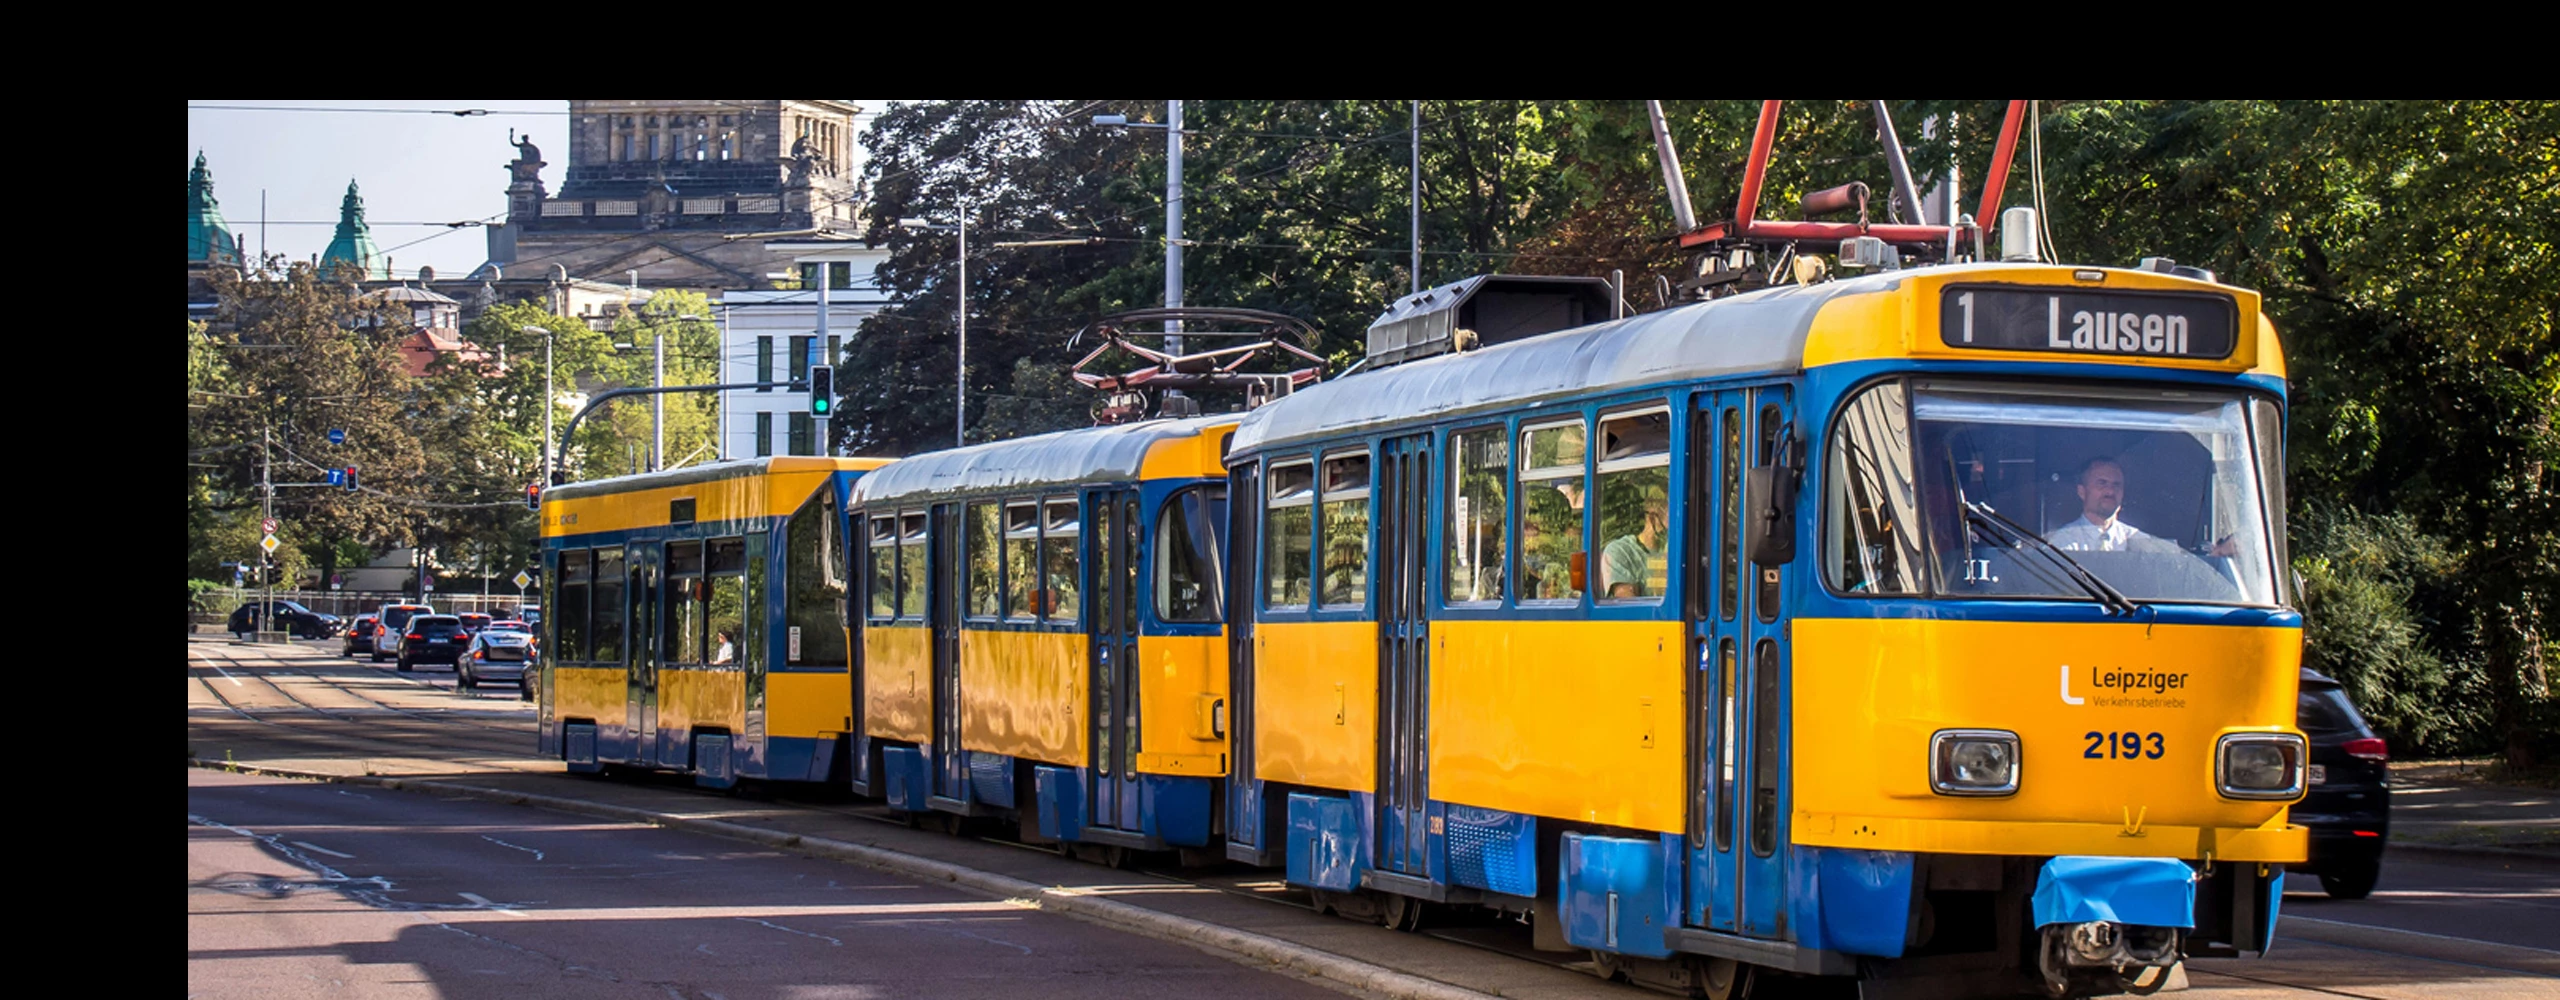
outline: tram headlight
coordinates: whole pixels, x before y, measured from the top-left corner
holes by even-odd
[[[2006,796],[2018,791],[2020,767],[2020,740],[2014,732],[1995,730],[1941,730],[1931,738],[1931,781],[1933,790],[1944,796]]]
[[[2283,733],[2244,733],[2223,735],[2217,745],[2217,776],[2220,793],[2227,798],[2261,800],[2292,800],[2303,795],[2307,746],[2302,736]]]

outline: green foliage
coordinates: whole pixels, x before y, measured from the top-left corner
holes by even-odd
[[[188,607],[191,612],[212,612],[226,610],[222,606],[222,596],[229,588],[228,582],[190,577],[187,581]]]
[[[2448,700],[2458,671],[2476,687],[2476,664],[2449,665],[2433,646],[2439,614],[2450,610],[2455,560],[2444,540],[2425,534],[2408,515],[2372,515],[2313,501],[2296,514],[2291,525],[2293,564],[2303,581],[2300,602],[2305,618],[2304,664],[2341,682],[2366,718],[2398,744],[2414,750],[2455,748],[2481,740],[2489,720],[2475,708]]]

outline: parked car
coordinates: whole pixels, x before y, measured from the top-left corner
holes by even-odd
[[[460,612],[456,614],[466,632],[474,634],[491,624],[495,619],[493,615],[482,613]]]
[[[360,652],[370,653],[374,647],[378,614],[368,614],[358,615],[351,625],[346,628],[343,634],[342,655],[353,657]]]
[[[312,611],[294,601],[277,599],[272,605],[273,620],[283,624],[296,638],[319,639],[335,636],[342,624],[337,616]],[[264,627],[261,623],[267,617],[261,610],[265,602],[251,602],[242,605],[230,614],[227,630],[243,637]]]
[[[400,643],[406,632],[406,626],[415,615],[436,613],[431,605],[419,603],[395,603],[383,604],[376,614],[375,640],[370,651],[370,659],[375,662],[398,656]]]
[[[406,673],[420,663],[457,664],[470,639],[457,616],[445,614],[420,614],[412,617],[402,631],[397,653],[397,669]]]
[[[457,688],[473,689],[485,682],[511,683],[522,689],[526,672],[532,662],[533,632],[524,622],[513,620],[497,620],[473,634],[457,665]]]
[[[2337,681],[2304,667],[2301,674],[2297,724],[2311,741],[2307,796],[2291,809],[2291,822],[2310,828],[2309,860],[2291,870],[2316,875],[2324,891],[2333,898],[2362,899],[2374,889],[2388,836],[2389,780],[2387,745],[2358,713]]]

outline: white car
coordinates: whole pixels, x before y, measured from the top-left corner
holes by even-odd
[[[457,662],[457,688],[474,689],[484,682],[492,681],[523,686],[525,673],[533,662],[534,636],[531,628],[524,622],[510,619],[494,621],[476,632]]]

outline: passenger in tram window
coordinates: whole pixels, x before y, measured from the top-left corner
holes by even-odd
[[[714,665],[724,665],[734,662],[734,648],[732,638],[728,631],[723,630],[716,632],[714,650],[710,663]]]
[[[2160,542],[2118,517],[2126,487],[2126,475],[2122,465],[2111,457],[2099,456],[2084,462],[2079,471],[2074,489],[2083,506],[2082,517],[2051,532],[2046,539],[2061,549],[2073,551],[2128,551],[2171,543]],[[2224,535],[2207,553],[2215,557],[2229,557],[2238,551],[2232,535]]]
[[[1648,488],[1644,494],[1641,526],[1635,532],[1615,538],[1604,547],[1602,573],[1607,596],[1613,598],[1662,597],[1667,585],[1667,497],[1661,490]]]
[[[1569,600],[1581,596],[1574,584],[1573,564],[1580,548],[1582,524],[1578,501],[1578,482],[1545,483],[1535,481],[1522,484],[1526,503],[1522,514],[1520,553],[1524,600]]]

